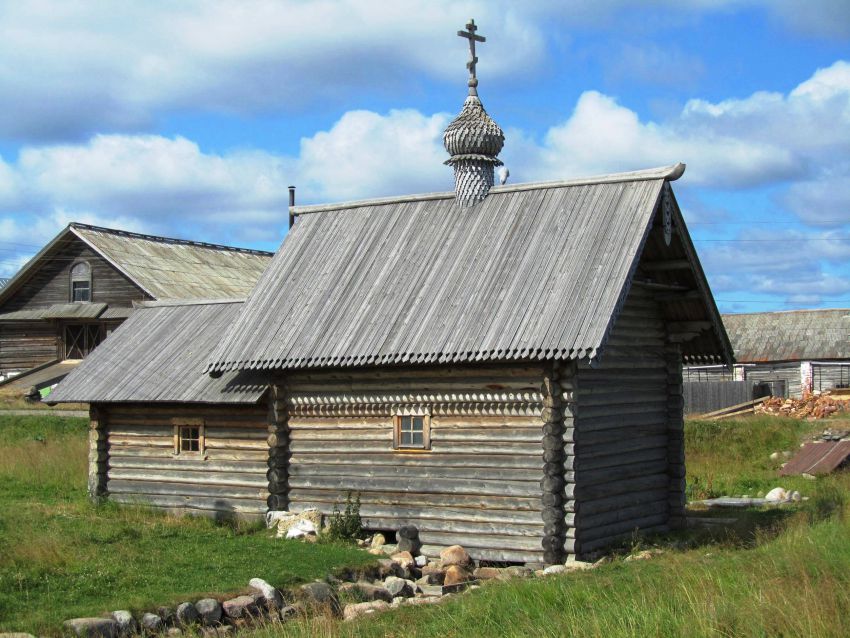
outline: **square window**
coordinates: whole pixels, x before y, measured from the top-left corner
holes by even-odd
[[[86,281],[74,281],[72,284],[72,302],[88,302],[91,298],[90,282]]]
[[[426,415],[397,415],[395,419],[394,435],[395,449],[425,450],[430,449],[430,417]]]
[[[203,425],[197,424],[190,424],[186,425],[175,425],[174,444],[175,449],[174,451],[175,455],[186,454],[199,454],[204,452],[205,444]]]

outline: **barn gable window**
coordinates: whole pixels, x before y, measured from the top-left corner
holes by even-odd
[[[430,416],[426,414],[399,414],[394,417],[394,448],[400,450],[429,450],[431,446],[430,439]]]
[[[205,434],[203,421],[199,420],[184,420],[174,423],[174,454],[178,456],[185,455],[202,455],[205,451]]]
[[[79,262],[74,265],[71,270],[70,280],[70,296],[72,302],[91,302],[91,270],[88,262]]]

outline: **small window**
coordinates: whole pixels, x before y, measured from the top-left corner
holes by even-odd
[[[199,423],[183,423],[174,425],[174,455],[181,455],[190,454],[194,455],[204,453],[205,449],[205,438],[203,425]]]
[[[71,272],[71,302],[91,302],[91,272],[89,264],[85,262],[79,262],[72,267]]]
[[[430,449],[430,416],[426,415],[414,415],[398,415],[395,417],[394,432],[394,448],[402,450],[426,450]]]

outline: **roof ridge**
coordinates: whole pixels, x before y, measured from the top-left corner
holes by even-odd
[[[79,222],[72,222],[68,224],[68,228],[89,230],[97,232],[103,232],[120,236],[166,243],[172,243],[221,250],[266,256],[274,256],[273,252],[259,250],[190,240],[139,233],[135,232],[92,225]]]
[[[151,300],[136,302],[135,307],[139,309],[146,308],[174,307],[181,306],[188,306],[244,303],[247,298],[224,298],[222,299],[193,299],[183,300],[177,299],[155,300]]]
[[[674,181],[681,177],[685,170],[685,164],[681,162],[673,165],[628,172],[606,174],[575,179],[520,183],[518,184],[494,186],[489,192],[495,194],[532,190],[633,181],[644,181],[662,179],[669,181]],[[455,198],[455,191],[437,192],[358,200],[328,204],[297,206],[290,208],[291,213],[296,216],[300,215],[346,209],[398,203],[451,199]]]

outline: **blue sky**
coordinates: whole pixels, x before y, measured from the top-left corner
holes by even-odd
[[[689,169],[674,186],[721,311],[732,312],[814,307],[850,307],[850,4],[845,0],[656,0],[652,2],[543,0],[518,3],[498,0],[292,1],[270,2],[120,2],[100,3],[0,2],[0,276],[9,276],[70,220],[159,234],[275,250],[286,233],[287,185],[298,186],[298,203],[318,203],[452,188],[451,170],[443,165],[442,130],[463,104],[466,79],[466,42],[454,34],[473,15],[488,41],[479,47],[480,97],[507,134],[502,158],[511,170],[511,182],[560,179],[685,162]]]

